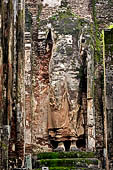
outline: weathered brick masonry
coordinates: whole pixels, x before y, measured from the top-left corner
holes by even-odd
[[[113,2],[110,0],[99,1],[95,0],[53,0],[4,0],[0,0],[0,147],[0,168],[5,170],[16,167],[21,167],[27,165],[30,169],[31,160],[31,156],[39,152],[43,152],[52,151],[57,145],[51,137],[51,132],[48,133],[48,113],[50,113],[50,105],[54,112],[54,107],[60,106],[62,97],[60,84],[61,80],[65,81],[63,77],[67,76],[68,97],[71,110],[70,115],[73,115],[74,105],[74,93],[79,94],[80,102],[80,116],[81,121],[79,124],[82,130],[78,134],[82,134],[79,139],[80,147],[84,150],[89,150],[96,151],[99,157],[104,164],[107,157],[106,152],[106,148],[108,151],[108,157],[110,161],[110,165],[112,170],[113,144],[113,95],[112,91],[113,71],[112,67],[113,51],[113,27]],[[76,78],[78,74],[74,67],[82,68],[80,74],[80,92],[77,91],[79,80]],[[67,151],[70,144],[71,143],[67,143]],[[104,35],[101,32],[105,28]],[[50,90],[54,87],[54,93]],[[54,98],[54,96],[57,101],[49,99]],[[25,163],[27,158],[29,159],[28,163]],[[111,25],[111,29],[107,29]]]
[[[48,20],[49,17],[55,16],[57,9],[58,11],[58,6],[54,7],[54,4],[50,1],[49,3],[45,1],[42,1],[42,5],[41,2],[37,2],[33,9],[33,4],[29,2],[28,8],[32,15],[33,20],[35,20],[36,14],[36,9],[37,11],[38,19],[37,28],[35,24],[31,29],[33,33],[34,31],[33,35],[37,35],[33,41],[34,46],[32,46],[32,50],[33,56],[32,61],[33,65],[31,66],[32,68],[32,79],[33,77],[32,92],[34,105],[33,114],[33,127],[32,125],[33,142],[36,147],[34,150],[43,150],[43,149],[47,150],[48,147],[45,142],[49,143],[48,142],[48,136],[47,129],[45,129],[45,128],[47,124],[46,120],[47,113],[47,109],[44,110],[40,108],[43,102],[43,107],[45,105],[47,100],[47,103],[49,99],[45,100],[46,96],[48,96],[48,85],[45,80],[47,80],[42,75],[42,71],[44,76],[43,64],[44,65],[46,65],[48,69],[48,67],[46,61],[45,43],[47,35],[47,34],[43,32],[45,28],[42,28],[42,31],[37,29],[39,29],[38,25],[41,21]],[[73,13],[83,19],[88,19],[89,23],[93,23],[92,32],[92,38],[94,42],[95,54],[94,61],[94,69],[92,77],[93,75],[94,85],[96,86],[91,87],[91,84],[89,84],[89,89],[94,87],[93,92],[92,99],[94,98],[93,103],[95,110],[94,114],[95,120],[95,126],[96,130],[93,130],[97,133],[95,135],[96,147],[99,152],[101,157],[103,155],[104,141],[104,126],[103,103],[103,70],[102,59],[103,61],[102,54],[102,49],[103,47],[100,38],[101,31],[109,25],[111,24],[112,20],[112,10],[113,6],[112,2],[108,1],[68,1],[69,6],[71,6],[72,10]],[[43,96],[41,92],[44,92],[44,98],[44,102],[43,100]],[[92,101],[92,100],[88,100],[87,102],[89,101],[89,106]],[[56,0],[56,4],[60,5],[60,0],[58,3]],[[40,138],[42,142],[44,140],[46,141],[40,144]],[[44,57],[45,55],[45,60],[39,60]],[[98,41],[100,42],[99,46],[98,48]],[[89,99],[91,99],[91,97],[89,94]],[[89,110],[90,114],[91,110]],[[36,129],[35,127],[37,127],[37,131]],[[38,35],[37,33],[38,30]],[[99,57],[99,62],[98,60]],[[89,78],[90,80],[90,75]],[[94,79],[95,76],[95,81]],[[87,127],[86,130],[87,132]],[[98,50],[99,47],[99,51]]]

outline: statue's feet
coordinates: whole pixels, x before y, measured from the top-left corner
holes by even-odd
[[[74,152],[75,151],[81,151],[79,150],[81,149],[77,148],[76,141],[73,141],[71,142],[70,151]]]
[[[57,145],[59,146],[53,151],[58,152],[64,152],[65,151],[65,147],[63,142],[61,142]]]
[[[71,146],[70,149],[70,151],[74,152],[75,151],[80,151],[80,149],[75,146]]]
[[[58,147],[53,151],[58,152],[64,152],[66,150],[62,147]]]

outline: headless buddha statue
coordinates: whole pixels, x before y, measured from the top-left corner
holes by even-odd
[[[52,56],[50,62],[49,68],[50,76],[50,89],[49,93],[50,103],[50,110],[48,114],[48,127],[49,137],[51,141],[54,141],[58,143],[58,147],[54,150],[59,151],[65,151],[64,141],[70,141],[70,151],[74,151],[78,150],[77,145],[77,141],[80,136],[84,135],[84,112],[82,96],[86,95],[84,90],[82,90],[83,83],[81,79],[85,75],[83,65],[84,64],[78,53],[75,54],[72,49],[72,37],[67,35],[62,35],[62,37],[59,37],[56,42],[53,46]],[[68,51],[70,47],[71,53],[68,52]],[[75,45],[74,50],[76,50],[77,49]],[[82,76],[79,76],[81,72]]]

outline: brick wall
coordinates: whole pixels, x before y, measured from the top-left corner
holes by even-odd
[[[96,106],[92,110],[93,116],[95,115],[96,148],[103,156],[104,138],[104,128],[103,123],[104,119],[103,112],[103,75],[102,52],[103,47],[101,43],[99,47],[97,39],[101,39],[99,35],[101,35],[101,30],[108,27],[113,21],[113,3],[109,0],[100,1],[92,0],[77,0],[59,1],[55,0],[54,3],[50,0],[46,1],[28,0],[25,1],[25,7],[23,0],[19,1],[19,3],[15,0],[13,5],[12,0],[4,1],[4,2],[0,0],[0,21],[0,92],[0,109],[1,107],[0,126],[1,132],[6,133],[7,131],[7,136],[1,134],[0,140],[2,139],[4,143],[9,145],[9,155],[10,161],[9,165],[15,164],[16,159],[21,158],[18,162],[18,164],[24,160],[24,154],[28,155],[33,152],[46,151],[52,151],[52,146],[48,137],[47,120],[47,115],[49,111],[49,97],[50,79],[49,64],[52,54],[47,43],[47,39],[50,25],[47,26],[50,16],[54,18],[58,11],[61,11],[61,6],[59,9],[59,4],[61,4],[63,10],[66,3],[68,3],[68,9],[72,9],[73,16],[80,18],[92,25],[89,35],[94,43],[92,44],[95,49],[91,56],[94,54],[94,64],[95,77],[94,75],[95,82],[94,96],[91,94],[91,102],[88,104],[92,103]],[[107,97],[108,102],[107,103],[108,133],[109,151],[112,151],[112,130],[113,132],[112,123],[112,89],[112,55],[107,53],[109,49],[106,53],[106,63]],[[8,149],[4,150],[0,150],[0,157],[1,163],[5,161],[6,170],[8,167]],[[26,20],[25,35],[24,33],[24,7],[26,11]],[[95,60],[95,53],[101,58],[100,61]],[[58,35],[57,30],[60,25],[55,24],[54,28],[57,27],[55,34]],[[75,50],[74,55],[78,55],[77,50],[74,45]],[[93,73],[89,71],[91,75],[87,75],[92,79]],[[89,132],[86,126],[86,132],[92,133],[92,128]],[[93,87],[90,83],[88,87],[93,89]],[[100,55],[98,52],[97,45],[100,49]],[[83,23],[83,28],[79,28],[85,30],[85,26]],[[24,47],[24,35],[25,37],[25,50]],[[90,115],[90,110],[88,110],[88,114]],[[80,31],[79,36],[83,33]],[[77,41],[73,38],[74,43]],[[43,23],[41,27],[39,23]],[[24,49],[25,51],[25,58],[24,55]],[[111,67],[107,67],[108,64]]]
[[[40,17],[40,21],[48,20],[48,18],[55,15],[58,9],[58,5],[57,6],[51,5],[51,1],[41,1],[43,2],[37,1],[26,1],[26,6],[31,13],[32,19],[33,20],[31,29],[32,45],[32,60],[31,58],[32,65],[31,63],[32,71],[32,99],[33,103],[32,107],[33,121],[32,131],[33,135],[33,140],[36,146],[36,142],[40,141],[40,139],[38,139],[42,136],[38,134],[42,133],[38,131],[38,126],[40,130],[41,126],[42,128],[42,132],[43,132],[44,128],[45,125],[46,127],[46,114],[48,114],[41,111],[40,113],[41,107],[41,99],[43,102],[43,96],[42,98],[40,92],[48,87],[48,84],[44,83],[41,79],[42,79],[42,71],[41,69],[42,65],[40,65],[41,61],[40,59],[40,55],[37,50],[44,48],[44,40],[38,39],[38,21],[37,23],[38,17],[36,20],[36,16],[40,14],[39,19]],[[96,27],[96,23],[98,27],[99,31],[100,30],[108,25],[112,22],[112,2],[108,1],[88,1],[90,0],[78,1],[71,0],[69,1],[68,2],[68,6],[72,7],[72,12],[76,15],[83,19],[88,20],[92,23],[94,22],[94,27]],[[101,80],[102,76],[98,75],[101,71],[103,73],[101,64],[96,63],[95,66],[95,74],[97,74],[97,79],[95,82],[95,86],[97,90],[98,88],[97,92],[95,89],[95,102],[96,130],[96,144],[97,148],[103,148],[103,113],[102,109],[103,105],[102,94],[103,92]],[[45,134],[47,138],[47,131],[45,128]],[[44,126],[42,127],[43,118],[44,118]],[[99,102],[101,102],[101,107],[99,106]],[[40,31],[39,29],[39,34],[43,34]],[[45,35],[43,35],[45,40],[46,35]],[[98,80],[100,83],[97,84]],[[41,54],[42,56],[46,54]],[[59,4],[61,3],[55,2]],[[41,5],[41,3],[43,4],[45,5]],[[95,36],[95,32],[94,30],[94,34]],[[42,29],[43,31],[43,26]],[[43,139],[43,134],[42,137]]]

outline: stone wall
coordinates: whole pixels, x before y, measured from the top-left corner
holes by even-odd
[[[95,4],[95,12],[96,16],[95,14],[97,21],[97,23],[102,30],[102,28],[104,29],[109,25],[111,25],[109,24],[113,22],[112,16],[113,18],[113,4],[111,0],[107,0],[103,1],[102,0],[98,1],[98,0],[94,2]]]
[[[40,64],[40,60],[38,55],[40,55],[38,52],[42,49],[40,48],[45,48],[44,42],[44,39],[42,43],[40,38],[38,38],[38,42],[39,42],[37,45],[37,36],[39,33],[39,37],[41,36],[43,40],[47,35],[47,34],[40,31],[37,33],[38,25],[36,21],[36,15],[38,15],[38,19],[37,17],[38,23],[39,21],[43,21],[46,19],[55,15],[59,5],[63,5],[67,2],[63,1],[64,2],[58,1],[54,1],[54,3],[51,1],[44,1],[40,2],[40,1],[34,3],[34,1],[32,2],[26,1],[26,5],[28,9],[31,13],[33,21],[32,23],[34,27],[31,28],[33,32],[33,34],[36,39],[33,39],[33,43],[32,50],[33,55],[32,62],[34,62],[32,66],[32,70],[33,85],[33,90],[32,95],[34,104],[33,107],[35,110],[33,108],[33,115],[35,115],[35,119],[33,125],[36,123],[36,128],[37,126],[37,116],[41,118],[42,119],[39,113],[39,115],[37,115],[38,111],[37,111],[36,107],[42,108],[40,107],[42,106],[39,107],[37,101],[41,100],[37,97],[40,96],[40,90],[41,92],[44,87],[46,89],[47,84],[44,84],[41,79],[40,81],[39,79],[43,75],[40,75],[42,66]],[[112,5],[110,1],[98,1],[100,2],[95,1],[91,2],[92,1],[68,1],[68,7],[69,5],[72,9],[73,14],[77,15],[81,18],[88,19],[88,21],[93,22],[94,22],[94,26],[97,33],[94,30],[94,35],[97,34],[98,30],[96,30],[96,28],[98,24],[98,29],[100,30],[105,27],[105,26],[110,24],[111,21],[112,23]],[[96,131],[97,147],[103,147],[103,120],[102,107],[98,108],[99,103],[100,100],[101,102],[101,106],[103,105],[102,102],[102,94],[103,88],[102,90],[101,78],[103,77],[98,77],[99,72],[102,71],[101,65],[100,67],[95,65],[95,73],[97,77],[97,79],[95,82],[96,88],[94,89],[101,89],[97,91],[95,91],[96,98],[95,96],[95,107],[99,109],[97,109],[95,114],[96,118]],[[98,82],[99,79],[100,84],[97,85],[96,81]],[[39,51],[35,51],[37,50],[36,48],[38,45]],[[36,130],[33,126],[33,131]],[[37,131],[36,134],[40,134]],[[42,120],[39,124],[41,123],[42,125]],[[41,114],[42,116],[45,113]],[[100,126],[100,122],[101,124],[101,129]],[[93,35],[92,38],[94,38]],[[101,136],[98,135],[101,134]],[[105,21],[104,23],[102,22]],[[45,54],[40,54],[43,55]],[[35,66],[37,65],[38,67]]]
[[[42,0],[43,8],[41,14],[40,19],[46,19],[50,16],[54,14],[55,14],[58,9],[58,5],[59,6],[64,3],[65,5],[67,2],[68,6],[70,6],[72,8],[72,12],[76,15],[80,17],[85,19],[89,19],[91,22],[92,18],[90,10],[90,1],[88,0],[69,0],[65,2],[65,0],[63,1],[59,0],[61,1],[58,0],[54,1],[54,4],[52,0],[47,0],[49,1],[44,0],[43,2]]]
[[[40,146],[42,151],[44,147],[45,149],[46,147],[46,143],[49,143],[48,139],[47,122],[47,111],[49,103],[48,93],[49,81],[49,70],[48,66],[49,62],[49,53],[48,55],[46,51],[46,47],[47,29],[44,33],[43,29],[43,27],[39,30],[37,21],[42,21],[46,20],[55,15],[59,7],[59,5],[65,6],[66,2],[55,1],[54,3],[51,1],[42,1],[44,2],[36,1],[35,3],[30,1],[26,1],[26,8],[30,14],[32,18],[32,27],[30,28],[30,32],[32,39],[32,50],[31,67],[32,91],[32,106],[31,104],[32,112],[32,125],[30,125],[31,122],[28,123],[31,128],[32,133],[32,137],[31,137],[35,147],[39,150]],[[74,15],[79,15],[80,19],[81,18],[87,19],[91,21],[91,15],[89,9],[89,2],[83,1],[85,2],[79,1],[75,2],[69,1],[69,8],[73,7],[72,8],[72,11]],[[85,7],[87,10],[85,15],[82,15]],[[42,142],[40,145],[40,140],[43,141],[43,145]],[[43,110],[42,107],[46,107]],[[80,7],[83,5],[84,8]],[[49,145],[48,147],[47,145],[47,151],[48,149]],[[46,141],[44,143],[43,139],[44,140]],[[44,61],[44,57],[46,58]],[[30,101],[30,97],[28,100]],[[26,93],[30,93],[30,90],[29,92]],[[82,11],[81,12],[81,13],[78,12]],[[30,60],[30,59],[31,58],[27,59]],[[47,105],[46,103],[47,100]]]
[[[11,167],[14,167],[14,165],[17,161],[18,166],[22,164],[24,157],[24,128],[25,124],[24,105],[24,1],[18,1],[20,2],[9,0],[7,1],[0,1],[0,19],[1,17],[0,24],[0,96],[1,100],[0,101],[1,105],[0,114],[0,119],[1,139],[0,143],[1,147],[1,169],[5,170]]]
[[[105,130],[107,125],[107,137],[109,158],[112,158],[112,135],[113,129],[112,104],[112,58],[111,49],[112,43],[107,43],[105,54],[106,60],[105,59],[106,68],[103,67],[103,55],[102,30],[113,24],[113,3],[109,0],[102,1],[92,0],[94,1],[86,0],[53,0],[44,0],[40,1],[34,0],[22,0],[18,1],[14,0],[8,0],[4,1],[0,0],[0,109],[0,166],[5,169],[8,169],[8,165],[14,167],[14,166],[21,167],[24,163],[24,157],[29,158],[30,162],[32,153],[47,151],[52,151],[56,145],[51,142],[51,136],[48,132],[48,114],[52,107],[59,109],[58,104],[61,105],[61,100],[62,96],[61,91],[61,85],[65,80],[64,87],[65,87],[70,108],[70,115],[73,115],[75,108],[75,94],[80,97],[80,102],[79,104],[84,117],[84,119],[79,126],[84,126],[83,132],[85,137],[83,142],[83,149],[95,150],[99,153],[99,157],[103,158],[106,147],[105,144]],[[104,82],[103,74],[104,72],[106,77],[106,82]],[[75,68],[82,69],[79,74]],[[104,115],[106,110],[106,125]],[[51,88],[54,88],[54,93],[52,94]],[[105,106],[105,99],[107,99],[107,102]],[[49,100],[54,97],[55,100]],[[24,36],[25,38],[25,47],[24,44]],[[78,78],[78,74],[81,76]]]
[[[94,61],[93,59],[94,65],[94,71],[88,73],[89,79],[92,79],[88,86],[88,92],[91,88],[92,95],[87,96],[87,104],[92,106],[92,116],[95,117],[95,121],[91,125],[95,124],[96,131],[92,126],[88,133],[88,127],[86,128],[87,134],[92,134],[92,129],[96,136],[96,147],[99,151],[101,157],[103,155],[104,139],[104,128],[103,121],[104,123],[103,106],[103,78],[102,51],[102,45],[100,36],[101,34],[101,30],[109,25],[112,21],[112,2],[105,0],[107,1],[75,1],[69,0],[68,5],[69,9],[72,8],[73,15],[78,16],[83,19],[89,21],[92,25],[90,29],[90,36],[94,43],[95,50],[93,55]],[[66,2],[57,1],[51,2],[53,1],[44,1],[40,2],[40,1],[36,2],[35,7],[33,2],[26,1],[26,5],[27,5],[30,12],[33,20],[31,29],[32,31],[31,35],[33,36],[32,41],[32,52],[33,56],[31,61],[32,63],[32,81],[33,79],[32,88],[32,101],[33,125],[32,127],[34,146],[38,146],[40,148],[36,143],[40,143],[40,139],[43,141],[41,138],[45,138],[47,143],[48,143],[47,133],[47,129],[43,130],[47,122],[46,121],[47,112],[46,112],[41,108],[42,104],[47,101],[48,104],[48,82],[45,81],[46,76],[48,77],[48,72],[45,76],[45,70],[44,66],[43,57],[45,57],[45,63],[47,65],[49,64],[46,60],[50,60],[48,57],[46,58],[45,46],[45,42],[47,37],[48,28],[44,29],[45,20],[47,21],[53,17],[54,19],[60,5],[65,7]],[[44,23],[40,30],[39,28],[40,22]],[[43,96],[41,92],[44,92],[44,99],[47,97],[47,99],[43,101]],[[42,131],[38,130],[38,126],[42,127]],[[89,115],[90,115],[91,110],[88,109]],[[45,133],[45,137],[41,134]],[[87,121],[89,121],[90,120],[88,117]],[[45,144],[44,144],[40,144],[43,145],[43,149]],[[37,14],[37,19],[35,18]],[[98,59],[96,59],[99,58],[99,62]],[[90,122],[89,125],[90,128]],[[44,117],[44,122],[43,120]]]
[[[113,61],[113,43],[112,39],[113,35],[113,29],[108,29],[107,31],[107,28],[104,32],[104,41],[105,45],[104,52],[104,62],[106,67],[104,69],[105,79],[103,80],[107,83],[104,84],[104,88],[106,89],[105,94],[105,100],[104,109],[106,110],[104,110],[106,114],[107,123],[107,127],[106,128],[107,130],[106,139],[107,137],[106,144],[108,148],[108,157],[111,158],[112,158],[113,149],[112,145],[113,146],[112,140],[113,136],[113,130],[112,132],[113,126],[113,108],[112,110],[113,102],[112,85],[113,71],[112,67]],[[112,165],[113,167],[113,164]]]
[[[97,144],[96,146],[98,151],[102,154],[106,155],[104,150],[103,152],[101,149],[108,147],[109,149],[110,144],[112,140],[111,134],[112,132],[112,114],[110,108],[108,110],[108,102],[109,100],[107,96],[109,95],[110,91],[108,90],[108,86],[111,87],[110,82],[106,82],[109,78],[108,74],[109,75],[112,77],[112,73],[111,68],[109,63],[109,69],[107,69],[107,62],[108,56],[107,47],[110,42],[111,45],[113,40],[109,39],[109,43],[107,44],[105,40],[105,49],[106,52],[104,60],[103,59],[104,52],[103,51],[104,46],[103,43],[102,37],[103,37],[102,33],[102,29],[106,30],[113,22],[113,3],[110,1],[106,0],[104,1],[94,1],[94,4],[92,5],[93,11],[93,18],[95,26],[95,35],[96,39],[95,42],[96,46],[95,51],[95,73],[97,73],[95,77],[96,78],[95,83],[96,81],[95,90],[95,103],[96,123],[96,136]],[[110,153],[110,151],[113,148],[111,147],[110,146],[111,149],[110,150],[108,149],[108,156]],[[110,30],[108,31],[109,36],[111,35]],[[111,62],[111,60],[110,58],[112,55],[110,51],[110,56],[109,58]],[[106,140],[108,144],[108,146],[104,146],[106,145]],[[106,41],[106,33],[105,35],[105,39]],[[103,61],[104,61],[105,65],[103,65]],[[109,74],[109,72],[110,70],[110,72],[111,74]],[[97,72],[96,70],[97,67]],[[103,72],[104,69],[104,74]],[[98,104],[101,103],[100,105]]]

